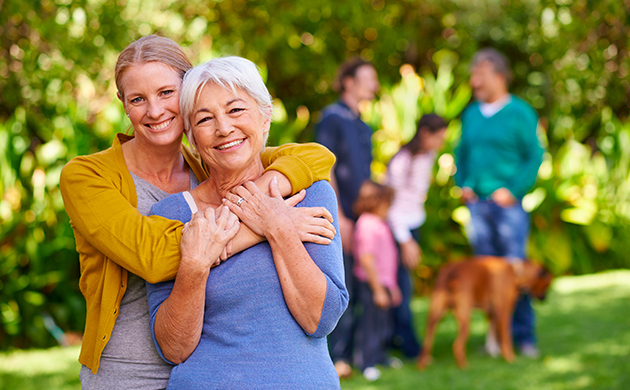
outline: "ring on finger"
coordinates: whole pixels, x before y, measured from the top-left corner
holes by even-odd
[[[238,197],[240,198],[236,201],[236,205],[239,206],[245,201],[245,199],[241,197]]]

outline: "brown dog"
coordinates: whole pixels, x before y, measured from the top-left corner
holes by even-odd
[[[418,367],[423,370],[430,362],[433,342],[437,325],[448,309],[452,309],[459,327],[458,334],[453,346],[454,355],[460,368],[466,368],[465,345],[469,335],[469,326],[472,308],[482,309],[487,315],[490,325],[490,333],[496,331],[499,341],[501,355],[509,362],[514,361],[514,355],[511,328],[512,318],[519,291],[528,292],[542,300],[551,282],[552,276],[542,265],[529,261],[510,264],[505,257],[478,256],[466,261],[446,264],[440,269],[431,297],[426,334],[422,353],[418,360]]]

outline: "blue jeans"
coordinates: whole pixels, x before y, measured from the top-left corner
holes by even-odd
[[[513,206],[504,208],[491,201],[481,199],[475,202],[471,202],[467,204],[471,214],[471,221],[468,232],[469,240],[476,255],[484,255],[508,257],[518,261],[525,261],[525,249],[530,225],[529,214],[524,211],[520,202]],[[536,341],[535,332],[535,319],[529,295],[521,295],[518,300],[513,318],[512,331],[515,345],[531,344],[535,345]]]
[[[399,348],[404,355],[409,358],[414,358],[418,356],[421,348],[421,346],[415,334],[413,326],[413,319],[410,305],[413,294],[411,275],[402,263],[400,257],[397,274],[397,282],[401,291],[402,301],[400,305],[392,309],[393,313],[394,325],[392,343],[395,348]],[[413,238],[419,243],[420,233],[420,228],[411,230]]]

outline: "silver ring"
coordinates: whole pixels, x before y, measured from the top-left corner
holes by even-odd
[[[239,198],[236,203],[237,206],[239,206],[246,200],[240,197]]]

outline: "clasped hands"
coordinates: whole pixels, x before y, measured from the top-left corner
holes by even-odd
[[[278,186],[277,179],[273,178],[269,185],[270,196],[266,195],[252,182],[247,182],[228,193],[220,206],[215,209],[211,208],[195,213],[190,222],[186,223],[182,235],[182,256],[200,262],[210,262],[213,267],[231,256],[231,241],[240,229],[255,237],[252,241],[261,242],[275,229],[295,229],[302,242],[310,242],[320,244],[329,244],[337,233],[333,223],[333,216],[325,207],[295,207],[306,195],[304,189],[295,195],[283,200]],[[237,205],[239,198],[243,200]]]
[[[491,194],[491,200],[495,203],[501,207],[510,207],[516,204],[517,200],[514,196],[510,191],[510,190],[504,187],[500,187]],[[478,197],[473,190],[469,187],[462,187],[462,200],[467,203],[477,201]]]

